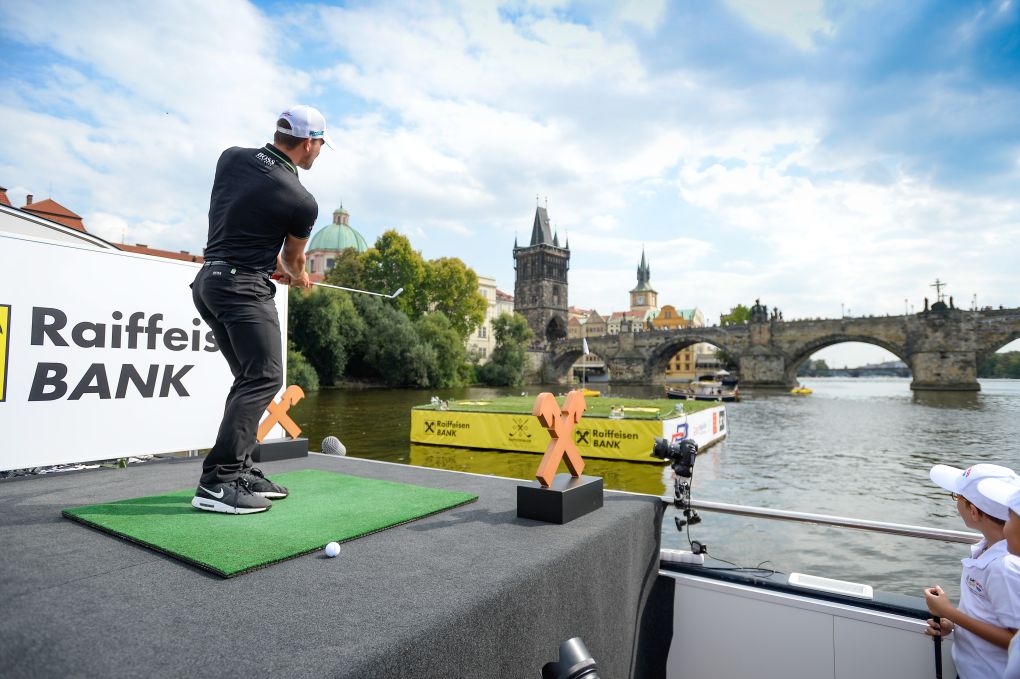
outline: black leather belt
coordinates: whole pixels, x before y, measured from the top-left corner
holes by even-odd
[[[248,267],[238,266],[222,260],[214,260],[212,261],[207,261],[202,265],[205,267],[230,267],[233,273],[236,271],[240,272],[260,275],[266,278],[270,278],[270,274],[268,272],[252,269]]]

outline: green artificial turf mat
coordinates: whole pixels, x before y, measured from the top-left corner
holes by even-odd
[[[270,511],[247,515],[230,515],[201,511],[190,506],[194,488],[173,493],[66,509],[62,513],[65,517],[154,549],[225,577],[230,577],[320,549],[330,541],[345,542],[476,500],[478,495],[314,470],[304,470],[272,475],[272,480],[289,488],[290,497],[274,502]]]

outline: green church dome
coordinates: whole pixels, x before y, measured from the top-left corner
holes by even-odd
[[[306,251],[325,250],[338,251],[353,247],[359,253],[366,251],[369,247],[363,236],[348,224],[349,215],[342,207],[333,212],[333,223],[322,228],[312,236]]]

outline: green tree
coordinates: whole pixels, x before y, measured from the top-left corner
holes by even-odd
[[[313,366],[307,361],[302,353],[296,349],[292,341],[288,341],[287,366],[287,380],[289,384],[295,384],[299,386],[306,392],[312,392],[319,390],[319,378]]]
[[[829,376],[830,370],[824,359],[813,360],[809,359],[802,363],[797,372],[797,376]]]
[[[458,258],[440,258],[426,262],[423,284],[427,309],[431,312],[437,311],[444,314],[462,342],[484,321],[485,313],[488,303],[479,291],[477,274]]]
[[[408,317],[391,304],[374,297],[359,295],[354,300],[365,329],[354,348],[349,373],[355,376],[378,379],[390,386],[429,386],[429,376],[436,373],[437,358],[435,349],[420,342],[414,326]]]
[[[720,326],[735,325],[740,325],[750,320],[750,309],[741,304],[732,307],[728,314],[724,314],[720,316]]]
[[[731,308],[730,313],[720,315],[720,326],[739,325],[749,321],[750,317],[750,309],[742,304],[739,304]],[[717,351],[717,358],[725,369],[730,370],[735,370],[739,368],[736,358],[731,355],[720,347]]]
[[[396,299],[397,306],[412,319],[417,318],[428,309],[428,302],[423,285],[425,274],[425,263],[419,252],[413,250],[407,238],[394,230],[388,230],[377,239],[374,246],[363,255],[364,283],[368,289],[389,294],[402,287],[404,293]]]
[[[334,260],[334,267],[326,274],[325,282],[334,285],[359,289],[366,289],[365,274],[365,255],[352,248],[347,248],[338,253]],[[381,292],[390,293],[394,290],[386,290]]]
[[[1020,378],[1020,352],[1013,352],[989,353],[978,363],[978,377],[983,378],[1010,378],[1015,379]]]
[[[365,326],[348,293],[330,290],[314,289],[309,293],[291,287],[289,295],[289,313],[288,334],[295,347],[315,370],[322,384],[334,385],[343,378],[352,347],[357,343],[365,330]]]
[[[527,348],[534,335],[525,318],[521,315],[504,313],[493,320],[492,327],[495,339],[495,348],[489,362],[481,366],[478,370],[479,379],[484,383],[495,386],[518,386],[523,383],[524,368],[527,357]]]
[[[435,311],[420,318],[415,324],[420,344],[433,348],[435,355],[432,373],[428,375],[428,384],[422,386],[437,387],[446,387],[459,386],[461,382],[461,374],[466,357],[464,341],[444,313]]]

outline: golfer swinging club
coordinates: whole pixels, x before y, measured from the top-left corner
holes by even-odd
[[[219,158],[210,200],[208,241],[204,251],[205,263],[192,284],[193,300],[202,318],[210,327],[234,377],[214,446],[204,460],[203,471],[192,505],[200,510],[245,515],[269,510],[273,500],[287,498],[287,489],[268,480],[251,460],[260,418],[282,385],[282,351],[279,320],[274,300],[276,288],[269,276],[276,271],[284,283],[305,288],[311,286],[305,268],[305,247],[319,210],[314,197],[299,183],[297,167],[310,170],[324,143],[330,145],[323,115],[313,107],[301,105],[280,113],[273,143],[260,148],[228,148]]]

